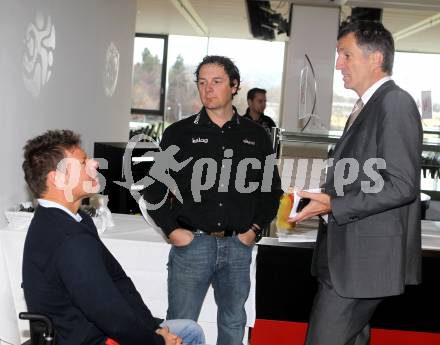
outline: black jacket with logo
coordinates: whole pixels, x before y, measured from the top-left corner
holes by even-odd
[[[269,116],[262,114],[261,114],[259,119],[256,121],[251,117],[249,108],[247,108],[246,112],[243,116],[243,118],[246,118],[255,122],[262,126],[270,135],[272,127],[276,127],[276,125],[272,118],[269,117]]]
[[[254,222],[262,227],[267,226],[276,214],[282,190],[278,170],[275,164],[271,142],[263,127],[234,113],[233,117],[221,128],[211,121],[204,108],[199,113],[170,125],[165,131],[160,145],[163,152],[173,144],[180,148],[174,157],[178,163],[190,159],[189,163],[178,171],[169,170],[171,178],[176,182],[167,185],[176,197],[168,198],[158,209],[148,211],[151,216],[167,235],[176,228],[185,228],[191,230],[199,229],[208,232],[227,230],[246,232]],[[156,181],[144,191],[144,198],[150,205],[158,205],[166,196],[168,189],[164,183]],[[182,204],[177,198],[176,185],[182,197]]]

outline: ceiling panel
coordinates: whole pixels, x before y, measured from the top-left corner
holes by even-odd
[[[184,4],[188,2],[207,29],[207,36],[251,39],[244,0],[182,0]],[[440,0],[348,0],[342,8],[342,18],[351,13],[351,7],[379,7],[384,8],[383,17],[383,24],[394,34],[440,12]],[[136,26],[136,32],[153,33],[162,33],[186,35],[203,35],[178,11],[173,3],[180,0],[138,0],[138,12]],[[406,51],[419,51],[440,53],[440,24],[425,30],[403,39],[396,41],[396,49]],[[286,0],[271,1],[272,8],[281,13],[287,18],[288,8],[290,2]],[[280,35],[276,40],[286,40],[286,35]]]
[[[136,32],[144,33],[165,34],[195,35],[196,33],[193,27],[188,22],[179,12],[170,0],[138,0],[137,3]]]
[[[386,27],[393,33],[395,33],[406,28],[435,14],[435,12],[429,11],[419,11],[413,10],[411,11],[399,9],[383,9],[383,22]]]
[[[431,53],[435,53],[439,54],[440,50],[439,35],[440,35],[439,28],[429,29],[425,30],[422,34],[411,36],[403,39],[396,42],[396,49],[400,51],[415,52]],[[425,42],[437,42],[434,44],[428,44]],[[421,35],[423,35],[423,40],[419,39]],[[417,67],[413,66],[415,68]]]
[[[440,0],[348,0],[345,4],[352,7],[365,7],[388,8],[394,8],[410,10],[419,10],[436,11],[440,11]]]
[[[252,39],[252,35],[250,34],[244,0],[225,0],[221,1],[207,0],[191,0],[191,2],[196,11],[203,19],[203,20],[209,29],[209,35],[215,37],[223,37],[246,38]]]

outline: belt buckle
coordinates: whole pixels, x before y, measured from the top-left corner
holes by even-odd
[[[220,238],[223,238],[225,234],[225,232],[223,231],[220,231],[216,232],[210,232],[209,235]]]

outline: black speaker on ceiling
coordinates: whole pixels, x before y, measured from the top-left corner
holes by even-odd
[[[354,22],[362,20],[374,21],[381,22],[382,20],[382,9],[380,8],[355,7],[354,7],[351,12],[350,21]]]
[[[275,36],[275,32],[271,22],[271,7],[269,1],[264,1],[246,0],[246,4],[248,15],[248,20],[251,33],[255,38],[267,40],[274,40]]]

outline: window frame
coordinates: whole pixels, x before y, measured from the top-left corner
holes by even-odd
[[[158,39],[163,39],[164,43],[164,46],[162,58],[162,63],[161,78],[160,91],[159,110],[151,109],[135,108],[131,107],[131,114],[144,115],[149,115],[160,116],[164,117],[165,111],[165,99],[167,71],[168,47],[168,35],[161,34],[157,34],[141,33],[136,32],[135,37],[153,38]],[[133,80],[131,84],[131,88],[133,91]]]

